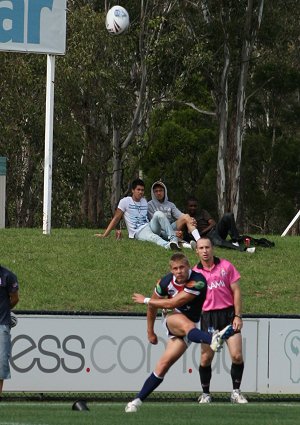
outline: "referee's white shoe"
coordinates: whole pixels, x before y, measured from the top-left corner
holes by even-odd
[[[207,393],[203,393],[198,399],[198,403],[201,404],[203,404],[212,403],[212,399],[211,395]]]
[[[239,389],[234,389],[231,394],[231,396],[230,398],[232,403],[243,404],[249,403],[248,402],[248,401],[243,395]]]

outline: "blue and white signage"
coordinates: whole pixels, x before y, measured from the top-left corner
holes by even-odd
[[[158,319],[155,328],[158,338],[158,346],[148,343],[146,317],[104,316],[40,315],[20,314],[17,326],[12,329],[12,355],[10,361],[12,379],[5,381],[5,391],[20,392],[45,392],[56,391],[76,392],[117,391],[136,392],[152,371],[166,346],[166,336]],[[249,393],[290,394],[299,394],[300,382],[300,319],[260,318],[245,318],[243,330],[243,350],[245,366],[242,390]],[[158,391],[191,391],[200,392],[200,386],[198,370],[200,357],[200,344],[193,344],[172,367]],[[214,357],[211,391],[230,392],[232,387],[230,375],[231,360],[226,347]]]
[[[0,0],[0,50],[8,51],[29,52],[52,54],[65,54],[66,42],[66,0]]]

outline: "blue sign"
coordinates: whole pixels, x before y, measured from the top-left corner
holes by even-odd
[[[66,24],[66,0],[0,0],[0,50],[11,51],[29,52],[59,54],[65,54]]]
[[[6,157],[0,157],[0,176],[6,176]]]

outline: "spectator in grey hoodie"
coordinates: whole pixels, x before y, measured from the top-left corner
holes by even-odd
[[[161,181],[157,181],[152,184],[151,190],[151,196],[152,200],[148,202],[148,216],[149,220],[151,220],[155,212],[159,211],[163,212],[168,219],[172,227],[177,233],[176,233],[179,238],[182,238],[182,229],[187,227],[189,232],[191,233],[196,241],[201,238],[199,232],[197,228],[197,224],[196,220],[189,215],[181,212],[176,206],[176,205],[168,200],[167,188],[165,184]],[[161,236],[163,238],[167,238],[162,231]]]

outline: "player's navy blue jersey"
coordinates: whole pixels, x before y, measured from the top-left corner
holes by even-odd
[[[171,298],[175,296],[182,291],[195,295],[195,298],[190,302],[180,307],[178,307],[174,310],[181,312],[186,316],[192,321],[197,323],[200,319],[201,312],[202,310],[202,306],[205,300],[206,296],[207,285],[205,277],[201,273],[197,273],[191,270],[188,281],[184,284],[178,284],[175,279],[175,277],[171,272],[159,280],[157,284],[155,289],[155,293],[160,297],[166,297]]]
[[[18,283],[16,275],[0,265],[0,325],[6,325],[10,323],[10,299],[9,294],[18,291]]]

